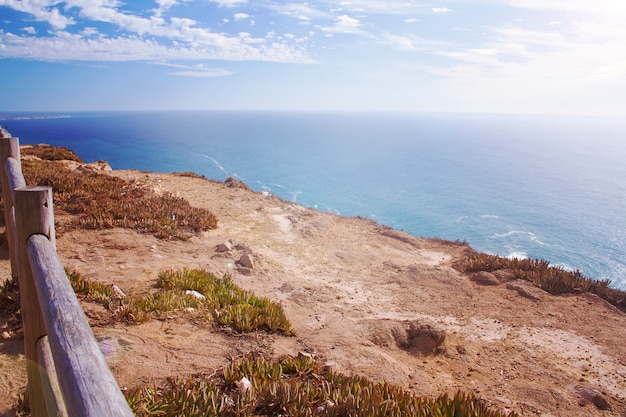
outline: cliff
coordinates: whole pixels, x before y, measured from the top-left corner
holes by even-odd
[[[252,353],[273,358],[306,352],[339,371],[398,384],[421,395],[435,396],[460,390],[478,394],[498,409],[515,411],[524,416],[625,416],[626,406],[626,315],[596,296],[588,294],[553,296],[524,281],[480,282],[452,267],[472,250],[462,243],[417,238],[361,218],[346,218],[324,213],[242,187],[190,176],[121,171],[107,173],[147,187],[158,193],[170,192],[188,200],[193,206],[210,209],[218,218],[218,229],[196,235],[187,241],[165,240],[123,229],[69,231],[58,236],[58,252],[65,266],[91,280],[119,286],[126,294],[142,295],[154,288],[159,270],[174,268],[203,268],[219,276],[230,272],[236,285],[281,303],[297,334],[293,337],[257,333],[234,335],[202,322],[175,315],[137,325],[106,324],[99,306],[84,305],[98,340],[107,346],[107,359],[121,387],[132,387],[166,377],[212,372],[233,358]],[[21,339],[0,339],[0,398],[0,410],[12,407],[16,393],[25,385],[25,366],[19,356]],[[10,277],[8,261],[2,259],[2,277]],[[71,216],[58,212],[57,222],[67,222]],[[2,318],[0,326],[6,326],[7,317]]]

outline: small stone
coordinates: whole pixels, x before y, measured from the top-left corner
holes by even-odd
[[[254,264],[252,255],[248,254],[244,254],[240,257],[239,262],[239,264],[244,267],[247,268],[253,268]]]
[[[324,362],[323,369],[325,371],[329,371],[334,370],[337,366],[338,365],[334,362],[330,361],[325,363]]]
[[[240,393],[243,396],[247,396],[250,392],[251,394],[252,387],[251,383],[248,378],[244,376],[237,383]]]
[[[126,297],[126,295],[117,285],[113,285],[113,287],[112,287],[114,291],[118,296],[122,298]]]
[[[493,274],[500,282],[508,282],[514,280],[515,280],[515,274],[512,270],[508,269],[501,269],[494,271]]]
[[[225,252],[230,252],[232,249],[232,244],[229,240],[225,242],[216,246],[215,251],[218,252],[222,253]]]
[[[471,276],[473,277],[469,278],[476,283],[480,285],[489,286],[495,286],[500,284],[500,282],[495,275],[489,272],[481,271]]]
[[[195,298],[202,299],[202,300],[206,299],[206,296],[194,290],[187,290],[184,292],[188,295],[191,295],[195,297]]]
[[[521,296],[528,299],[535,301],[539,301],[542,294],[546,292],[531,283],[523,280],[515,280],[515,281],[508,283],[506,288],[510,290],[515,291]]]
[[[313,357],[313,355],[307,352],[301,351],[298,352],[298,357],[301,358],[308,358],[312,359]]]

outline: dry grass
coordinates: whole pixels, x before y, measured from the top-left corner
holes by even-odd
[[[20,153],[22,156],[29,155],[35,156],[43,160],[56,161],[65,160],[74,161],[82,164],[84,161],[70,149],[65,147],[56,147],[44,144],[40,144],[33,146],[26,146],[21,148]]]
[[[27,184],[52,186],[55,208],[78,216],[64,227],[80,227],[98,229],[121,227],[152,234],[160,238],[186,240],[198,233],[217,227],[217,218],[207,210],[191,206],[186,200],[168,193],[157,195],[153,192],[124,180],[101,173],[70,170],[64,162],[52,161],[23,161],[22,168]]]
[[[547,260],[507,258],[475,252],[468,256],[464,263],[459,268],[466,272],[475,272],[484,271],[491,272],[502,269],[506,269],[512,271],[516,278],[528,281],[551,294],[556,295],[578,293],[593,293],[604,299],[621,310],[626,312],[626,292],[609,287],[610,282],[606,280],[598,281],[586,277],[579,271],[569,271],[557,266],[550,266]]]
[[[459,393],[453,397],[443,395],[436,399],[420,398],[396,386],[383,382],[375,383],[363,377],[356,376],[350,377],[328,370],[324,370],[310,357],[303,355],[296,358],[287,358],[280,361],[271,361],[260,358],[245,358],[231,363],[216,376],[195,376],[185,379],[169,378],[165,384],[138,388],[126,392],[127,400],[138,417],[159,416],[183,416],[187,417],[204,416],[356,416],[369,417],[380,416],[499,417],[505,414],[492,410],[476,396]]]

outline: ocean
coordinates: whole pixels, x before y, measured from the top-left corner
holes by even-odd
[[[163,112],[3,114],[0,123],[23,143],[44,143],[71,148],[86,161],[107,160],[114,169],[134,169],[161,172],[192,171],[221,181],[231,176],[242,180],[256,190],[269,192],[302,205],[342,215],[368,217],[380,223],[419,236],[466,241],[478,251],[513,257],[526,257],[549,260],[551,264],[581,271],[584,275],[596,279],[609,279],[616,288],[626,289],[626,120],[614,118],[426,113],[189,111],[185,112]]]

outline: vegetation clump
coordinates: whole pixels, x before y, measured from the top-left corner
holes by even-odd
[[[78,215],[76,219],[70,221],[66,226],[99,229],[118,227],[127,228],[146,233],[150,233],[160,238],[171,238],[186,240],[199,232],[214,229],[217,225],[217,218],[208,210],[191,206],[186,200],[169,193],[157,194],[145,188],[116,177],[97,172],[71,170],[66,164],[56,161],[23,161],[22,168],[26,182],[30,185],[44,185],[52,187],[55,207],[66,212]]]
[[[129,404],[138,417],[158,416],[295,416],[353,416],[372,417],[376,416],[499,417],[505,414],[492,410],[480,399],[471,394],[458,393],[452,397],[445,394],[435,399],[419,397],[399,387],[383,382],[376,383],[359,376],[348,376],[329,370],[323,370],[310,356],[300,355],[295,358],[291,357],[278,361],[250,357],[234,361],[215,376],[194,376],[184,379],[168,378],[166,386],[151,386],[129,390],[126,394]],[[516,416],[512,412],[509,417]]]
[[[281,306],[265,297],[259,297],[236,286],[227,274],[221,280],[205,270],[163,270],[159,275],[157,283],[158,291],[139,298],[123,296],[112,287],[84,279],[76,272],[69,272],[68,276],[75,292],[103,305],[109,310],[114,321],[122,321],[130,323],[146,321],[153,316],[162,316],[173,312],[190,313],[213,321],[220,326],[230,328],[239,333],[244,333],[260,330],[288,335],[295,334]]]
[[[41,144],[33,146],[26,146],[21,148],[20,152],[22,156],[27,155],[35,156],[43,160],[54,161],[59,161],[63,160],[74,161],[82,164],[84,161],[70,149],[66,147],[57,147],[45,144]]]
[[[512,271],[516,278],[528,281],[549,293],[555,295],[578,293],[594,293],[626,313],[626,292],[610,287],[610,280],[595,280],[585,277],[579,270],[569,271],[559,266],[551,266],[547,260],[506,258],[495,255],[480,253],[471,253],[460,267],[464,272],[478,272],[482,271],[491,272],[503,269]]]
[[[22,331],[22,320],[20,299],[19,288],[17,280],[7,279],[0,283],[0,316],[8,317],[5,324],[6,332],[10,335],[20,334]]]

